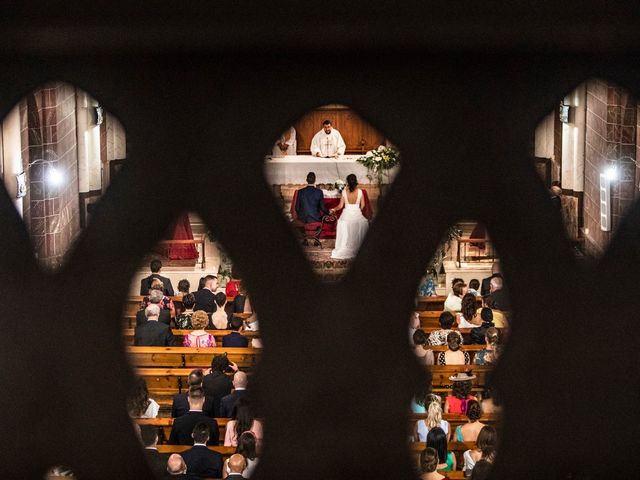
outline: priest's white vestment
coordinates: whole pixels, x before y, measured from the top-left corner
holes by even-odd
[[[313,156],[317,156],[318,153],[320,157],[332,157],[336,155],[343,155],[346,148],[344,141],[340,133],[336,129],[332,129],[330,133],[327,135],[323,128],[313,136],[310,149]]]

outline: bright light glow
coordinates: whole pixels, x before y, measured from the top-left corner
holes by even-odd
[[[616,167],[612,166],[610,166],[606,168],[605,172],[606,178],[610,181],[614,181],[616,180],[618,175]]]
[[[64,177],[63,173],[56,168],[52,166],[48,168],[48,174],[47,179],[49,183],[53,186],[57,186],[61,185],[64,179]]]

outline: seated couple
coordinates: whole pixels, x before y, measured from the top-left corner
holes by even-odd
[[[371,210],[366,191],[358,188],[357,177],[353,174],[348,175],[346,179],[347,187],[343,190],[339,204],[327,211],[322,190],[315,186],[316,177],[314,172],[310,172],[307,176],[307,187],[300,189],[297,193],[295,200],[295,211],[298,221],[306,225],[322,222],[323,216],[330,215],[343,210],[337,222],[335,247],[331,254],[331,258],[338,259],[349,259],[355,257],[360,246],[366,234],[371,216]],[[318,239],[323,224],[319,224],[315,244],[319,244]]]

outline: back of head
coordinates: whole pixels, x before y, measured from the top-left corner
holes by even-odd
[[[167,462],[167,472],[171,475],[178,475],[186,473],[187,467],[181,455],[173,453],[175,454],[171,454]]]
[[[485,322],[489,323],[493,322],[493,313],[491,309],[487,307],[483,307],[481,310],[481,319]]]
[[[164,290],[164,285],[162,281],[156,278],[155,278],[151,281],[150,290],[160,290],[162,293]]]
[[[417,329],[413,334],[413,343],[416,345],[425,345],[427,342],[427,337],[424,331],[420,329]]]
[[[427,435],[426,443],[427,447],[431,447],[437,451],[438,458],[443,459],[440,461],[445,462],[447,457],[447,436],[445,432],[439,427],[435,427],[430,429]]]
[[[477,448],[481,450],[483,458],[491,460],[493,458],[497,444],[497,431],[493,426],[489,425],[485,425],[480,431],[477,438]]]
[[[480,459],[475,465],[472,471],[471,476],[471,480],[485,480],[489,478],[489,475],[492,468],[492,463],[484,459]]]
[[[452,388],[452,395],[459,399],[466,399],[470,393],[472,389],[472,380],[466,380],[464,381],[454,381]]]
[[[476,307],[477,303],[476,296],[471,293],[466,293],[462,299],[461,304],[461,312],[465,319],[469,321],[475,316],[477,308]]]
[[[246,466],[246,461],[244,457],[240,454],[236,453],[231,456],[228,461],[228,466],[231,473],[242,473]]]
[[[456,277],[457,278],[453,278],[451,282],[451,286],[453,289],[453,286],[457,283],[464,283],[464,280],[462,278]]]
[[[200,386],[193,386],[190,387],[187,395],[189,404],[191,406],[197,405],[201,405],[204,401],[204,389]]]
[[[470,421],[474,422],[480,419],[482,415],[480,403],[475,400],[469,400],[467,403],[466,415]]]
[[[346,177],[346,181],[349,191],[352,192],[355,190],[358,184],[357,178],[354,174],[350,174]]]
[[[215,355],[212,360],[211,365],[211,370],[215,372],[215,371],[224,372],[228,369],[229,365],[229,361],[226,355]]]
[[[156,426],[150,425],[140,425],[140,436],[144,447],[150,447],[154,446],[157,442],[158,438],[158,430]]]
[[[439,463],[439,458],[438,453],[435,449],[431,447],[427,447],[421,452],[420,463],[422,473],[428,473],[436,471],[437,467]]]
[[[447,343],[448,347],[451,351],[455,351],[459,350],[461,344],[461,340],[460,335],[456,332],[449,332],[447,336]]]
[[[316,180],[316,176],[314,172],[309,172],[307,175],[306,180],[307,184],[315,184]]]
[[[455,319],[452,313],[448,311],[444,311],[440,314],[439,321],[440,325],[442,329],[451,329],[453,325]]]
[[[209,426],[205,422],[200,422],[195,425],[192,431],[192,437],[195,443],[206,444],[209,439],[211,431]]]
[[[215,294],[215,301],[216,305],[220,308],[224,307],[227,301],[227,299],[226,294],[222,292],[219,292]]]
[[[241,371],[237,371],[234,375],[233,380],[233,384],[236,389],[239,388],[246,388],[248,383],[248,378],[246,373]]]
[[[242,454],[246,458],[251,460],[255,459],[257,455],[257,451],[256,447],[257,443],[257,440],[254,434],[250,431],[246,431],[239,437],[238,442],[236,453]]]
[[[453,294],[457,296],[462,296],[467,285],[462,281],[455,283],[452,288]]]
[[[472,279],[469,283],[469,288],[473,289],[477,291],[480,287],[480,283],[478,279]]]
[[[231,330],[236,331],[238,331],[243,324],[243,320],[241,318],[237,317],[234,316],[231,320],[230,322],[230,326]]]
[[[491,279],[490,283],[494,290],[499,289],[503,287],[503,281],[502,277],[496,276]]]
[[[207,275],[203,278],[205,278],[205,287],[210,289],[213,288],[214,282],[217,281],[217,277],[213,275]]]
[[[197,291],[198,291],[202,290],[205,286],[206,277],[201,277],[199,280],[198,287]]]
[[[160,307],[156,304],[149,304],[145,309],[145,317],[147,318],[154,317],[158,317],[160,314]]]
[[[191,317],[191,323],[194,329],[198,330],[203,329],[207,326],[209,322],[209,318],[206,312],[202,310],[198,310],[200,311],[195,311]]]
[[[188,383],[189,387],[196,386],[201,386],[203,382],[204,375],[202,369],[195,369],[190,372],[190,373],[188,377]]]
[[[160,270],[162,266],[161,260],[155,259],[150,262],[150,269],[152,273],[158,273]]]
[[[487,342],[488,343],[493,346],[497,345],[499,342],[499,335],[498,331],[495,327],[492,327],[488,328],[485,334],[485,338]]]
[[[189,293],[190,287],[190,283],[187,279],[183,279],[178,282],[178,291],[184,293],[182,294],[186,294]]]
[[[195,295],[191,293],[186,293],[182,298],[182,303],[185,309],[191,309],[194,307],[195,303]]]
[[[439,401],[431,401],[427,408],[427,417],[425,421],[426,424],[429,429],[436,427],[440,427],[442,419],[442,408]]]
[[[135,377],[133,386],[127,398],[127,408],[130,416],[136,418],[142,416],[145,412],[149,405],[148,390],[145,380],[140,377]]]
[[[154,304],[160,304],[160,303],[164,297],[164,294],[162,289],[151,289],[149,292],[148,296],[149,300],[149,303]]]

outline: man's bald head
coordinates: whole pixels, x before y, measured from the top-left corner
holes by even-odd
[[[246,388],[247,384],[247,375],[245,372],[239,371],[237,372],[236,372],[234,376],[233,381],[234,388]]]
[[[240,454],[234,454],[229,458],[228,465],[231,473],[242,473],[246,467],[246,461],[244,457]]]
[[[171,475],[176,475],[185,474],[187,470],[187,467],[181,455],[173,453],[169,458],[167,464],[167,472]]]
[[[503,279],[499,277],[495,277],[490,280],[490,285],[493,290],[498,290],[502,288],[503,286]]]

